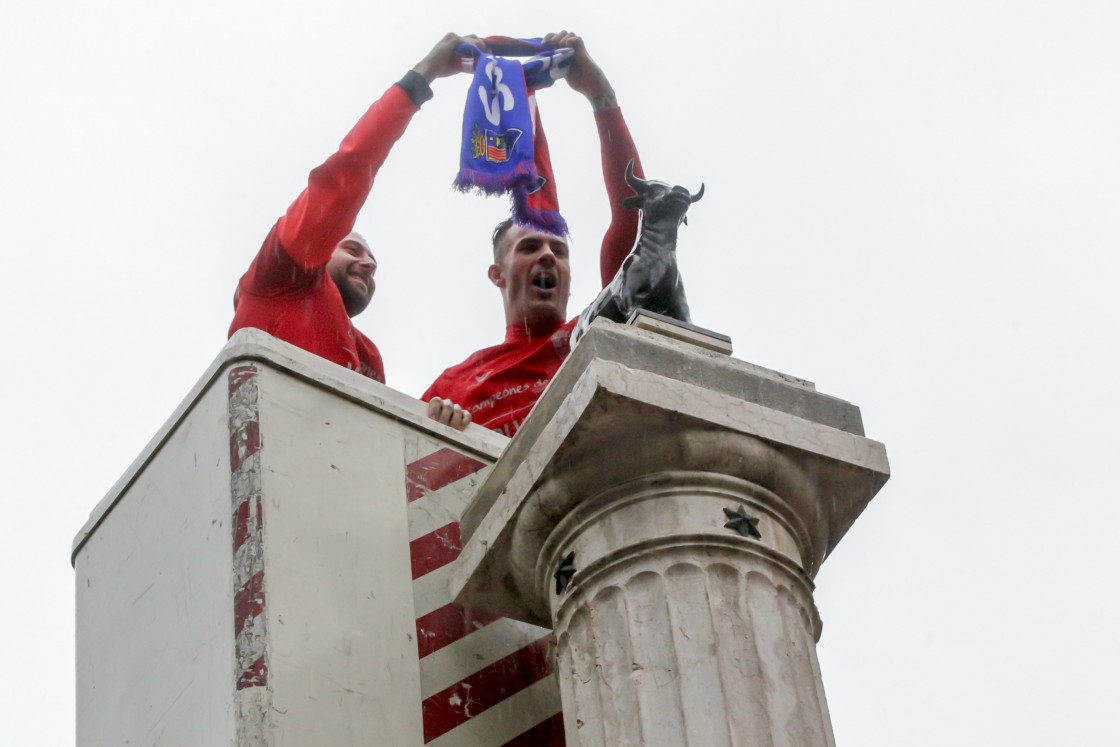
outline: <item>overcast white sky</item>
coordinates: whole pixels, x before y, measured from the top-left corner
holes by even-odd
[[[838,743],[847,747],[1119,744],[1116,539],[1120,530],[1120,394],[1120,5],[1110,0],[897,2],[681,2],[462,3],[292,2],[60,2],[8,4],[0,21],[0,244],[9,281],[0,299],[4,354],[0,545],[0,721],[5,745],[64,745],[73,741],[73,535],[225,343],[234,286],[270,227],[365,108],[448,30],[530,36],[564,28],[580,32],[614,84],[650,176],[708,190],[680,239],[680,259],[696,323],[731,334],[739,358],[802,377],[861,407],[868,435],[886,444],[894,475],[818,576],[817,600],[825,625],[819,653]],[[357,224],[380,258],[378,296],[357,324],[382,347],[390,386],[418,395],[443,368],[503,336],[500,296],[485,280],[489,230],[506,206],[451,191],[466,77],[444,80],[392,153]],[[563,85],[541,96],[564,210],[574,233],[573,314],[597,292],[597,245],[608,218],[590,107]]]

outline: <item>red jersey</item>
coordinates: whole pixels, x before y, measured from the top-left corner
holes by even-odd
[[[476,352],[462,363],[446,370],[421,397],[425,402],[436,396],[455,402],[471,413],[473,422],[509,436],[514,434],[570,352],[570,336],[578,317],[542,335],[530,337],[520,325],[507,326],[505,342]]]
[[[256,328],[383,383],[385,379],[382,358],[374,343],[352,325],[337,287],[324,269],[338,243],[349,234],[373,184],[374,178],[394,143],[400,138],[419,106],[415,99],[424,100],[424,91],[417,93],[417,79],[408,77],[389,89],[363,116],[342,143],[338,151],[310,173],[308,185],[271,230],[250,267],[240,281],[235,302],[235,315],[228,334],[246,327]],[[408,92],[401,86],[412,83]]]
[[[473,422],[509,436],[515,433],[570,352],[570,335],[579,317],[536,337],[529,337],[520,325],[507,326],[505,343],[474,353],[463,362],[444,371],[422,396],[424,402],[436,397],[448,399],[471,412]],[[600,257],[601,279],[604,287],[609,283],[633,247],[638,227],[638,211],[624,209],[621,202],[633,192],[625,182],[625,165],[633,159],[635,174],[641,176],[641,166],[636,149],[620,110],[616,108],[595,114],[600,140],[603,173],[612,212],[611,223],[603,239]]]

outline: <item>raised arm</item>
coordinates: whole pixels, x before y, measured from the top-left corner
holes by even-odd
[[[603,238],[600,256],[601,281],[604,287],[608,285],[632,248],[638,232],[638,211],[621,207],[623,200],[633,193],[625,182],[626,164],[633,159],[635,174],[644,177],[640,159],[619,107],[614,90],[602,70],[587,53],[584,41],[576,34],[563,31],[543,37],[545,42],[554,46],[572,48],[575,52],[571,66],[565,79],[572,88],[586,97],[592,106],[600,139],[602,168],[611,211],[611,222]]]
[[[310,172],[307,186],[278,221],[276,230],[279,243],[292,260],[305,269],[326,265],[337,244],[352,230],[358,214],[368,196],[376,175],[394,143],[400,138],[419,106],[432,95],[427,82],[414,71],[410,71],[370,107],[342,142],[338,151]]]
[[[305,268],[317,267],[328,262],[335,247],[353,228],[357,215],[367,198],[377,172],[387,157],[392,146],[403,134],[412,117],[423,103],[433,95],[429,84],[437,78],[450,75],[460,70],[455,48],[464,41],[480,43],[476,37],[463,37],[450,32],[411,70],[371,106],[343,141],[338,151],[310,173],[308,185],[276,225],[279,243],[294,261]]]

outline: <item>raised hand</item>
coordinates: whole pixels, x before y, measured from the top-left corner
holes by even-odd
[[[429,84],[437,78],[446,77],[463,71],[459,56],[456,52],[457,47],[463,43],[473,44],[483,50],[487,51],[487,45],[481,38],[475,35],[463,36],[450,32],[445,35],[413,69],[423,77]]]
[[[572,89],[584,95],[589,101],[595,111],[614,108],[618,106],[615,93],[603,71],[589,55],[582,37],[573,32],[562,31],[546,35],[543,39],[544,43],[556,48],[572,48],[575,52],[571,65],[565,79]]]

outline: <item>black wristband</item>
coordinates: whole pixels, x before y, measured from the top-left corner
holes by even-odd
[[[434,94],[428,83],[423,76],[414,70],[409,70],[397,83],[406,93],[416,106],[419,107],[427,101],[433,98]]]

